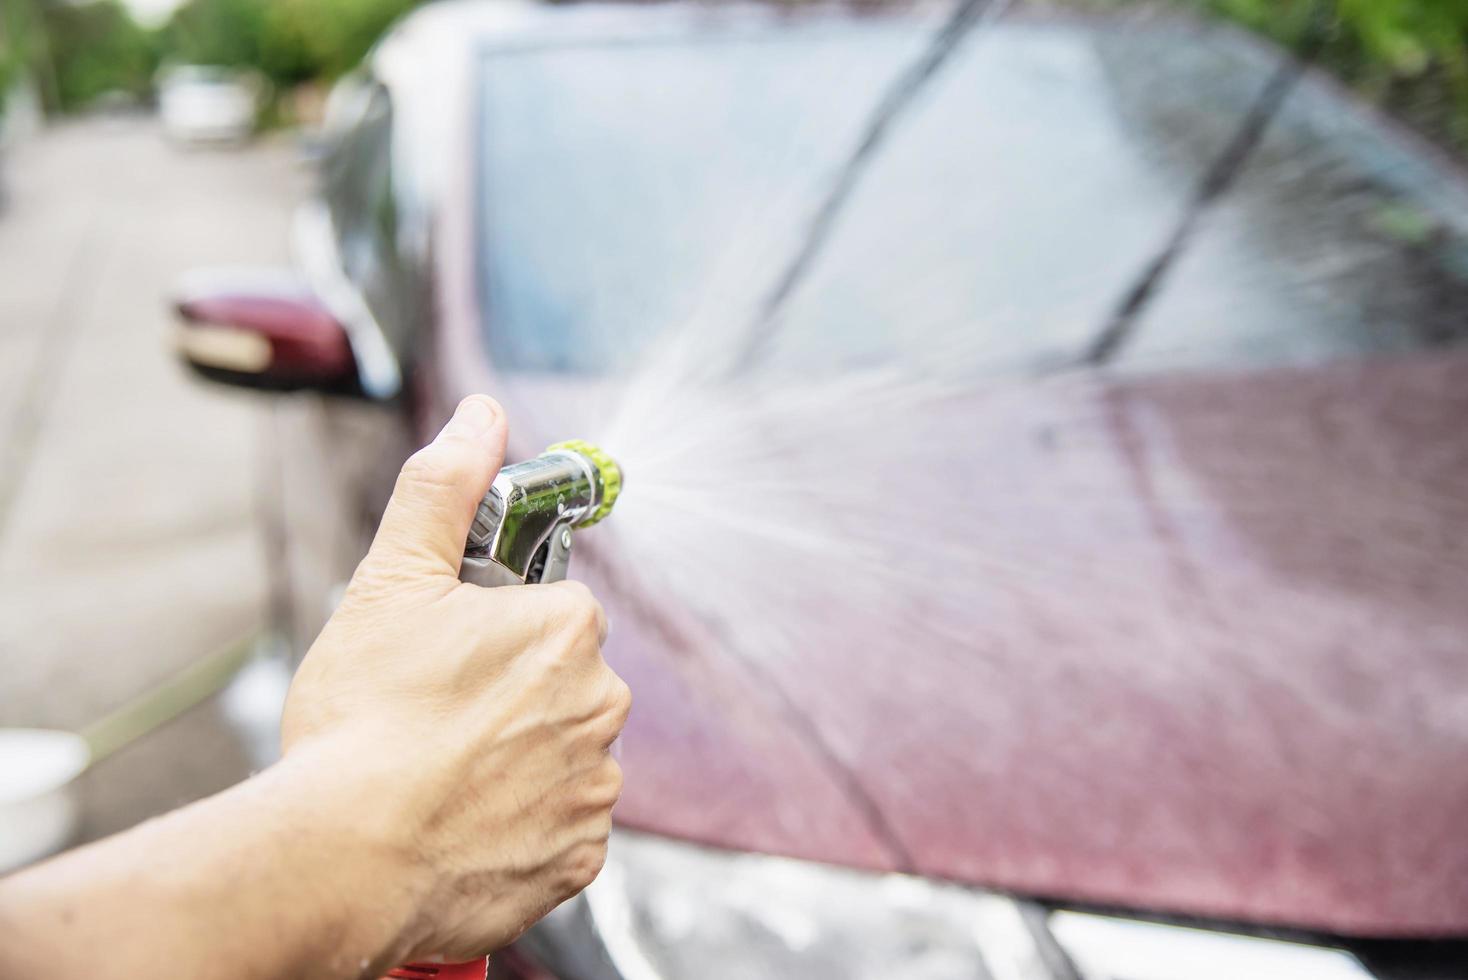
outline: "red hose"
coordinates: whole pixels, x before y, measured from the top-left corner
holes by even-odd
[[[466,963],[450,964],[408,964],[390,971],[386,976],[395,980],[485,980],[488,972],[488,957]]]

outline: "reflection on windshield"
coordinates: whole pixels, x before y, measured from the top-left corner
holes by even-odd
[[[765,367],[804,373],[898,366],[919,376],[968,378],[1039,373],[1075,366],[1181,224],[1198,218],[1197,188],[1262,102],[1283,55],[1214,34],[1203,40],[1020,18],[990,24],[961,45],[894,123],[832,219],[828,235],[781,306],[761,358]],[[887,21],[815,32],[808,26],[762,37],[488,54],[483,65],[480,217],[487,343],[500,367],[519,372],[618,372],[638,364],[651,338],[670,330],[708,361],[738,361],[741,342],[894,83],[929,50],[936,25]],[[1352,189],[1383,182],[1376,170],[1408,173],[1406,152],[1307,82],[1291,90],[1238,167],[1238,182],[1211,205],[1148,300],[1113,368],[1121,371],[1300,362],[1450,342],[1460,334],[1462,221],[1450,195],[1405,186],[1363,196]],[[1329,139],[1296,140],[1308,105]]]
[[[892,77],[920,51],[927,35],[919,26],[886,24],[699,44],[647,45],[486,55],[482,75],[481,262],[490,351],[499,365],[518,371],[600,371],[629,366],[654,335],[688,319],[716,279],[737,293],[757,294],[770,288],[763,273],[780,267],[785,242],[858,135],[872,106]]]

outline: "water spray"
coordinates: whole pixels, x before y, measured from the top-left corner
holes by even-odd
[[[571,440],[552,445],[538,457],[503,468],[478,506],[466,543],[460,576],[463,581],[487,587],[548,583],[565,579],[569,570],[573,529],[591,526],[609,515],[621,491],[622,475],[619,465],[606,453],[583,440]],[[488,957],[462,964],[409,964],[390,971],[388,976],[402,980],[485,980],[488,969]]]

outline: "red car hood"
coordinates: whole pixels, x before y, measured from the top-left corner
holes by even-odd
[[[623,824],[691,840],[874,869],[897,869],[1039,895],[1370,935],[1468,932],[1468,519],[1468,357],[1423,359],[1253,374],[1034,387],[1004,396],[973,393],[941,400],[922,422],[924,451],[874,443],[842,478],[889,482],[890,520],[915,535],[903,575],[931,577],[932,586],[893,589],[864,551],[860,518],[847,543],[803,567],[781,555],[729,565],[738,535],[707,536],[669,511],[669,569],[646,568],[648,551],[622,547],[659,518],[660,504],[627,509],[585,537],[576,572],[604,595],[615,624],[607,653],[637,697],[621,748],[627,787],[618,815]],[[715,577],[753,568],[763,584],[729,580],[730,600],[685,589],[703,566]],[[825,564],[835,588],[815,589],[802,577]],[[740,515],[752,526],[744,550],[761,549],[760,514]],[[633,462],[624,499],[642,491]]]

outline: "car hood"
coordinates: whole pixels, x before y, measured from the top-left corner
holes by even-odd
[[[614,623],[606,654],[636,693],[620,752],[627,779],[617,817],[626,825],[701,842],[873,869],[893,869],[1050,897],[1368,934],[1458,933],[1468,929],[1468,768],[1468,606],[1461,591],[1468,560],[1468,458],[1460,435],[1468,409],[1468,357],[1442,356],[1298,370],[1033,386],[934,396],[907,434],[844,454],[845,472],[888,511],[864,511],[815,541],[775,546],[760,482],[802,449],[768,431],[769,458],[728,458],[716,441],[685,457],[689,487],[720,479],[723,492],[707,521],[658,473],[642,486],[632,457],[620,514],[582,536],[573,570],[604,597]],[[521,382],[508,402],[521,430],[553,438],[606,420],[584,383]],[[888,520],[912,545],[894,580],[870,541],[873,520]],[[815,486],[811,514],[844,507],[842,485]]]

